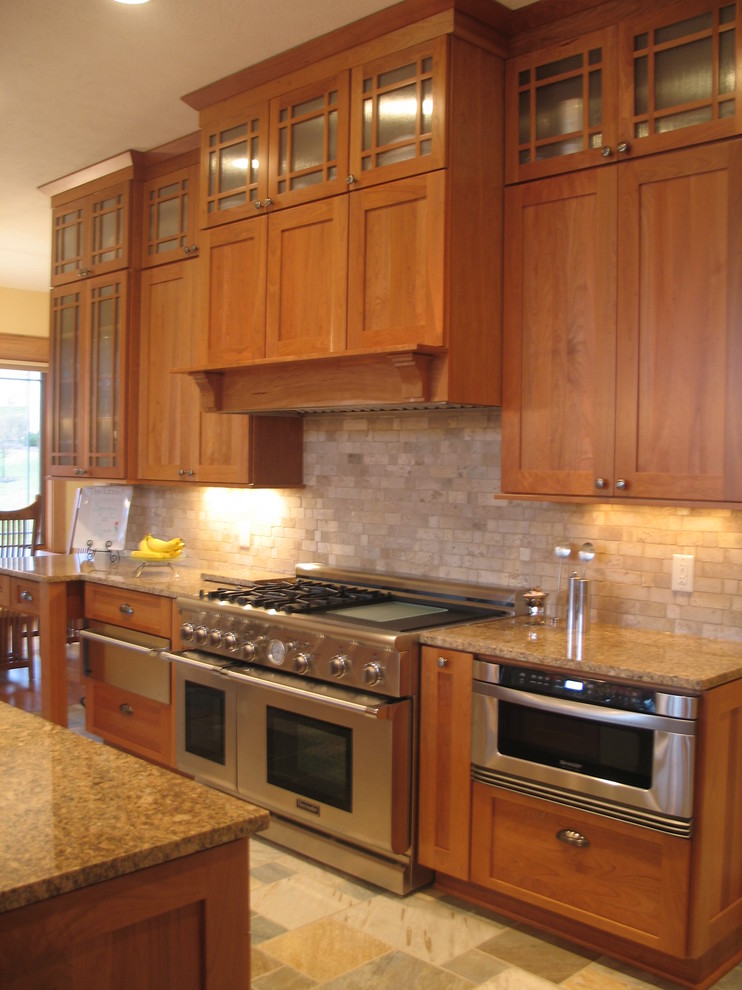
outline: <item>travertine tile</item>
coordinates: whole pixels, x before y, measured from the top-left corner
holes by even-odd
[[[308,975],[318,981],[327,981],[346,973],[390,951],[389,945],[363,932],[354,929],[331,918],[326,918],[279,936],[271,941],[265,950],[285,964]]]
[[[293,875],[274,883],[251,891],[251,908],[260,915],[266,917],[290,930],[336,913],[351,907],[355,899],[326,884],[317,883],[298,875]]]
[[[538,976],[559,983],[579,972],[591,961],[597,958],[597,954],[583,951],[560,940],[545,935],[537,936],[529,931],[510,927],[479,946],[481,951],[490,953],[498,959]]]
[[[471,990],[472,984],[467,981],[402,952],[394,951],[370,962],[349,973],[323,984],[323,990]]]

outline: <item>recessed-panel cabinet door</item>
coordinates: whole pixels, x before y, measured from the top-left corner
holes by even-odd
[[[345,349],[346,331],[348,196],[344,195],[278,212],[269,216],[267,319],[267,352],[269,357],[291,357],[334,353]]]
[[[636,497],[699,500],[742,500],[742,451],[738,440],[742,414],[742,228],[742,141],[737,140],[641,159],[621,165],[619,189],[619,264],[617,382],[616,469],[621,493]]]
[[[445,264],[445,172],[438,171],[352,192],[350,210],[348,294],[348,345],[351,350],[422,344],[440,346],[444,344]]]
[[[616,215],[617,167],[606,166],[506,189],[505,307],[504,338],[502,491],[506,492],[583,496],[596,494],[612,479],[615,345]]]
[[[265,357],[265,307],[267,240],[267,217],[263,216],[204,231],[202,238],[202,258],[200,265],[202,276],[202,299],[207,341],[205,358],[209,365],[231,365]]]

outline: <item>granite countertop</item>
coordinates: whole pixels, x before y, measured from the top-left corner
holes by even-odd
[[[606,678],[618,678],[664,686],[690,692],[699,692],[742,677],[742,644],[711,639],[598,624],[593,624],[580,642],[575,638],[569,641],[564,627],[531,626],[524,617],[436,629],[422,634],[421,641],[425,644],[525,663],[578,671]]]
[[[66,730],[39,717],[0,702],[0,911],[5,911],[249,836],[268,826],[269,812]]]
[[[10,558],[0,561],[0,573],[48,583],[80,580],[170,597],[197,596],[204,584],[203,577],[204,569],[188,563],[187,559],[178,558],[171,564],[147,564],[139,576],[135,576],[143,561],[123,555],[117,563],[108,563],[105,554],[97,554],[92,563],[85,554],[40,554],[33,557]],[[234,576],[242,580],[259,580],[269,578],[286,578],[286,574],[256,567],[236,569],[225,564],[209,569],[222,577]]]

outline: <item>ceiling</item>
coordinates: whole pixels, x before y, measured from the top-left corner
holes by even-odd
[[[0,119],[3,125],[0,146],[0,287],[45,291],[49,285],[51,222],[49,199],[37,187],[128,149],[148,150],[197,130],[197,113],[182,102],[181,96],[296,45],[391,5],[392,0],[152,0],[143,6],[128,6],[108,0],[0,0]],[[503,0],[503,5],[516,9],[533,0]]]

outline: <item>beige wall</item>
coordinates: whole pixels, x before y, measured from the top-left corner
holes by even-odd
[[[9,334],[35,336],[49,336],[49,293],[9,288],[0,286],[0,334]]]
[[[587,573],[592,579],[593,618],[618,624],[742,641],[742,512],[495,500],[500,483],[500,415],[498,410],[461,410],[363,415],[308,416],[305,421],[305,488],[278,492],[188,488],[135,488],[126,544],[133,547],[148,530],[162,537],[181,535],[186,542],[186,557],[206,570],[256,565],[291,574],[296,562],[320,561],[335,565],[517,586],[541,584],[553,605],[557,574],[554,544],[567,539],[576,550],[589,539],[598,551]],[[695,591],[690,595],[670,591],[673,552],[695,553]],[[240,535],[245,543],[248,528],[250,547],[240,550]]]

